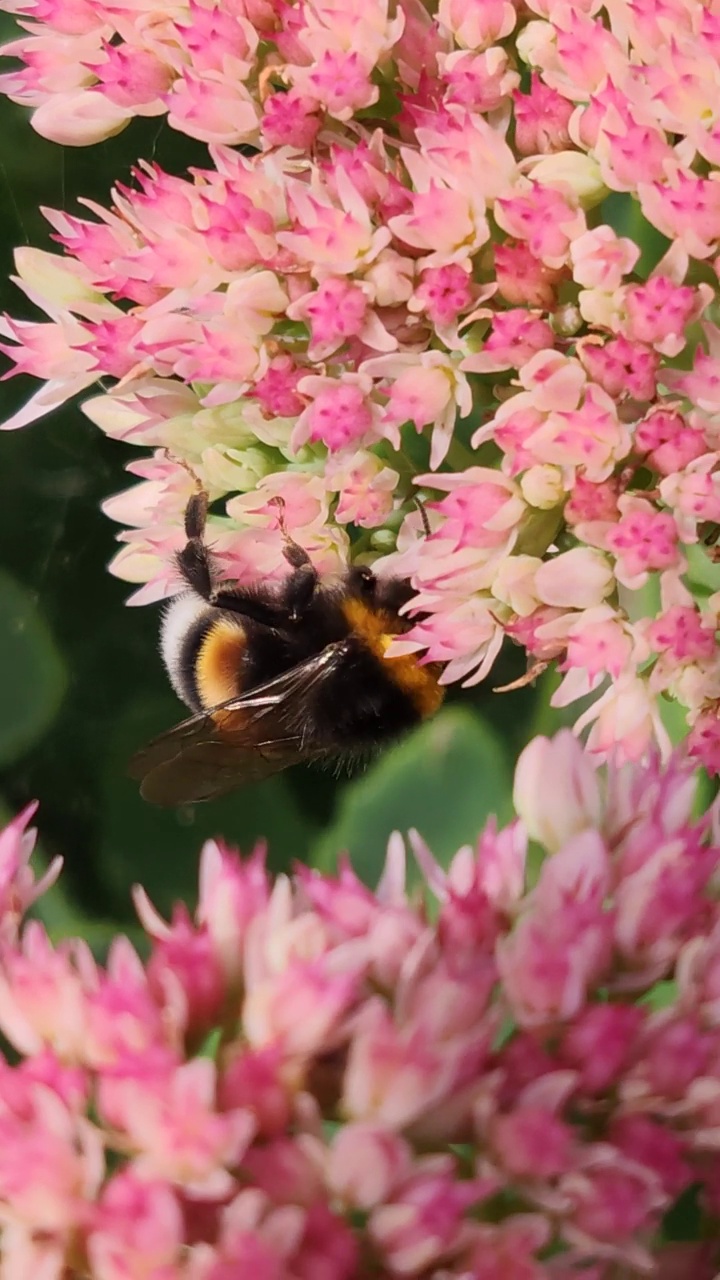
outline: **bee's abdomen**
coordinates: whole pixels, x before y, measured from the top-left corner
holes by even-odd
[[[195,680],[198,698],[203,708],[212,708],[244,692],[243,669],[247,640],[245,629],[238,618],[216,617],[211,620],[198,648],[195,664]]]
[[[174,599],[163,616],[161,635],[161,651],[173,688],[190,709],[196,712],[216,705],[242,693],[242,673],[246,644],[246,633],[241,620],[218,612],[190,591]]]

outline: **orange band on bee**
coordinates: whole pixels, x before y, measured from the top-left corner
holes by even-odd
[[[354,597],[343,602],[342,608],[350,629],[375,656],[387,665],[389,676],[403,692],[408,695],[420,716],[425,717],[434,713],[440,706],[444,698],[444,690],[439,683],[441,669],[438,664],[420,665],[417,656],[412,654],[386,658],[387,651],[393,639],[400,633],[397,616],[382,610],[376,610]]]
[[[221,618],[214,622],[204,639],[196,659],[196,680],[199,697],[204,707],[210,708],[239,695],[242,691],[241,668],[246,645],[245,631],[240,623]]]

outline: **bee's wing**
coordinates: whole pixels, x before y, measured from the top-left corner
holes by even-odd
[[[141,795],[151,803],[169,806],[216,798],[248,782],[259,781],[295,763],[334,755],[331,742],[324,748],[315,735],[311,748],[306,742],[307,702],[311,689],[340,666],[347,651],[347,642],[339,641],[279,676],[248,692],[188,719],[153,740],[130,760],[129,775],[141,783]]]

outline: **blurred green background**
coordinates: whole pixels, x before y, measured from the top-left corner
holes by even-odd
[[[286,868],[296,859],[328,867],[341,849],[349,849],[360,872],[370,881],[376,878],[389,832],[415,825],[442,858],[477,835],[490,811],[509,814],[511,762],[533,732],[556,723],[541,687],[497,696],[487,688],[455,692],[439,716],[361,775],[348,780],[302,767],[215,804],[168,812],[146,806],[125,774],[128,756],[149,737],[174,723],[184,713],[164,678],[157,649],[158,607],[127,608],[130,587],[107,574],[117,528],[99,510],[101,501],[130,483],[122,468],[138,451],[108,440],[71,405],[20,431],[0,435],[0,803],[9,814],[35,796],[41,800],[39,823],[44,856],[60,853],[66,858],[62,884],[42,907],[52,932],[80,931],[100,945],[115,929],[131,925],[130,887],[141,880],[164,912],[177,897],[194,900],[198,853],[203,839],[218,834],[245,851],[266,835],[273,868]],[[171,131],[163,121],[137,122],[116,139],[92,148],[63,150],[34,135],[24,112],[0,97],[0,183],[1,219],[0,308],[17,317],[33,318],[33,308],[9,280],[15,245],[52,248],[41,205],[75,211],[80,194],[106,203],[114,181],[130,181],[130,165],[140,157],[154,159],[175,173],[206,159],[205,148]],[[0,386],[0,418],[6,419],[38,386],[31,379],[15,378]],[[523,673],[522,654],[511,646],[493,673],[492,684],[506,683]],[[5,16],[0,35],[10,37],[10,20]]]

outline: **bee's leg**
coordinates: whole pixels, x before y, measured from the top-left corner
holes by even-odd
[[[288,534],[281,513],[280,526],[285,540],[284,553],[293,570],[278,601],[266,599],[216,583],[211,554],[204,541],[208,507],[208,493],[201,488],[189,499],[185,513],[186,545],[175,557],[178,567],[187,585],[211,605],[257,621],[269,627],[282,629],[289,615],[294,622],[300,618],[312,599],[318,580],[318,575],[307,554]]]
[[[273,504],[278,507],[278,522],[284,541],[283,554],[293,570],[286,583],[283,597],[285,606],[292,622],[300,619],[310,604],[318,583],[319,576],[306,551],[298,543],[293,540],[287,529],[284,516],[284,500],[279,496],[271,500]]]
[[[284,550],[284,556],[294,570],[285,584],[284,602],[291,620],[296,621],[300,619],[312,601],[319,579],[319,575],[304,549],[288,538]]]
[[[200,489],[188,501],[185,512],[185,532],[187,540],[185,546],[176,556],[176,562],[183,577],[190,588],[205,599],[209,599],[213,590],[213,577],[210,555],[204,541],[204,537],[208,506],[208,493]]]
[[[204,540],[208,507],[208,493],[201,489],[189,499],[185,513],[186,546],[177,554],[177,562],[184,579],[191,588],[211,605],[252,619],[274,628],[283,617],[283,611],[279,605],[244,595],[242,591],[222,583],[217,583],[212,562],[212,556]]]

